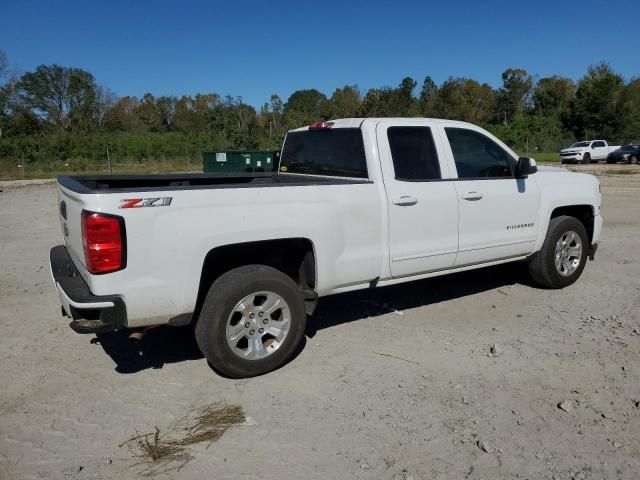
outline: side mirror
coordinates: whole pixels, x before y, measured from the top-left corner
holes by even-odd
[[[531,158],[525,157],[519,157],[516,168],[516,178],[525,178],[529,175],[537,172],[537,165],[535,160]]]

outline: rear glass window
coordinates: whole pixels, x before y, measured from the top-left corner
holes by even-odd
[[[280,165],[280,172],[292,173],[367,178],[367,170],[362,133],[359,128],[338,128],[336,129],[322,129],[292,132],[287,135],[283,148]]]

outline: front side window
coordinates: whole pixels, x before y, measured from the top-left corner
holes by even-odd
[[[595,148],[601,148],[605,146],[604,143],[605,142],[597,141],[599,142],[594,142],[592,147]]]
[[[427,127],[420,127],[409,126],[405,127],[391,127],[386,129],[392,157],[396,180],[405,181],[420,181],[441,179],[439,162],[431,130]]]
[[[368,177],[362,132],[359,128],[337,128],[335,129],[314,129],[289,133],[286,137],[280,161],[280,171],[290,173],[366,178]]]
[[[513,159],[509,153],[488,137],[478,132],[462,128],[444,128],[452,150],[459,178],[496,178],[513,177],[512,164]]]

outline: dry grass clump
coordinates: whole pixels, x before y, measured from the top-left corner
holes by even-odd
[[[189,452],[189,446],[199,443],[206,442],[210,444],[220,439],[226,430],[233,426],[239,425],[245,422],[246,418],[242,407],[238,405],[211,404],[194,410],[167,427],[163,432],[156,426],[152,432],[136,435],[119,446],[129,446],[139,462],[134,465],[141,465],[145,467],[140,473],[146,476],[152,476],[174,470],[179,470],[194,458]]]

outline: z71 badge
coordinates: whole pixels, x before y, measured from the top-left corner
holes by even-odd
[[[141,198],[125,199],[121,199],[121,205],[118,207],[122,209],[134,208],[157,207],[170,206],[173,197],[156,197],[154,198]]]

